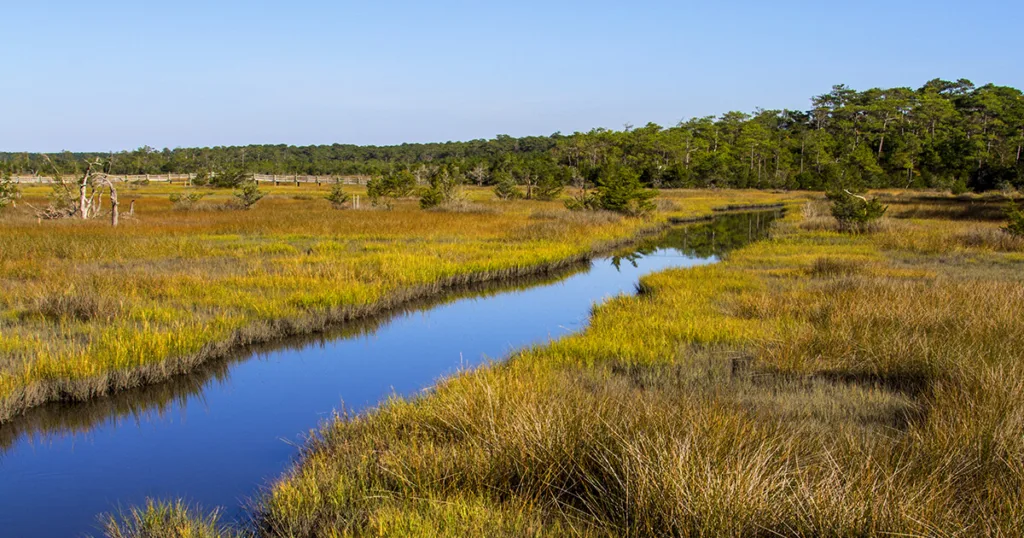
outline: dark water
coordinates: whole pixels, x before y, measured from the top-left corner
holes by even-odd
[[[544,279],[462,290],[443,300],[414,305],[388,316],[352,324],[335,333],[284,342],[244,352],[169,382],[82,404],[45,406],[0,427],[0,537],[97,535],[97,514],[156,498],[182,497],[208,508],[224,506],[228,514],[238,514],[239,506],[287,467],[306,433],[342,406],[358,412],[393,394],[413,395],[446,375],[583,328],[592,305],[620,293],[632,293],[641,275],[666,269],[712,263],[724,252],[761,237],[774,214],[724,214],[711,223],[681,227],[622,252]]]

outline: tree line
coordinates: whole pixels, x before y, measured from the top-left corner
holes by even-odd
[[[826,190],[838,188],[938,188],[956,191],[1024,188],[1024,95],[1016,88],[987,84],[980,87],[965,79],[954,81],[935,79],[916,89],[903,87],[858,91],[841,84],[812,99],[806,111],[764,109],[688,119],[668,128],[652,123],[640,127],[516,138],[504,135],[489,140],[385,146],[327,145],[316,146],[254,145],[239,147],[156,149],[147,147],[110,154],[65,152],[60,154],[0,153],[0,165],[9,172],[45,174],[48,161],[72,174],[99,156],[107,160],[110,174],[211,173],[217,175],[249,173],[390,176],[404,171],[420,177],[436,177],[439,170],[478,185],[500,185],[499,192],[515,193],[523,187],[525,197],[570,185],[600,185],[602,176],[629,175],[647,187],[701,187]]]

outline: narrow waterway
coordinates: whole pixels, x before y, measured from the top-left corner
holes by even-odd
[[[650,272],[715,262],[722,253],[762,237],[775,213],[723,214],[711,222],[676,228],[619,253],[546,278],[458,290],[448,297],[347,326],[336,332],[245,350],[232,358],[209,364],[200,371],[164,383],[81,404],[44,406],[0,427],[0,537],[62,537],[98,534],[96,515],[153,498],[183,498],[207,508],[222,506],[229,517],[238,513],[242,504],[289,465],[305,435],[341,407],[357,412],[377,404],[391,395],[414,395],[447,374],[504,357],[516,349],[545,342],[584,328],[592,305],[621,293],[633,293],[639,277]]]

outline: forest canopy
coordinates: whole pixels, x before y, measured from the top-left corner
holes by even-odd
[[[612,168],[638,175],[644,186],[795,189],[862,188],[928,188],[989,190],[1024,187],[1024,98],[1017,88],[992,85],[976,86],[967,80],[950,81],[935,79],[916,89],[904,87],[858,91],[841,84],[811,99],[809,111],[758,109],[750,113],[732,111],[721,115],[687,119],[667,128],[653,123],[641,127],[515,138],[503,134],[489,140],[376,146],[338,144],[314,146],[260,145],[155,150],[149,147],[115,153],[51,153],[50,160],[66,174],[79,170],[89,158],[105,157],[111,174],[198,173],[229,169],[269,174],[370,175],[442,165],[457,168],[473,183],[491,185],[510,177],[521,178],[523,170],[535,170],[566,184],[597,183],[604,172]],[[49,166],[43,154],[0,152],[0,166],[9,173],[47,175]]]

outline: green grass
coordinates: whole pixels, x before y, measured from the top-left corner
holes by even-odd
[[[735,251],[720,265],[662,272],[644,279],[640,296],[617,298],[597,308],[585,332],[515,355],[511,360],[451,378],[423,397],[393,400],[370,413],[332,419],[309,441],[298,464],[273,484],[254,511],[255,531],[262,536],[463,535],[712,536],[1020,536],[1024,520],[1024,255],[1002,243],[966,243],[958,238],[989,226],[986,222],[912,219],[884,222],[876,234],[842,235],[808,222],[819,216],[792,212],[770,240]]]
[[[108,515],[100,519],[105,535],[110,538],[229,538],[242,536],[230,528],[221,524],[219,514],[215,512],[205,515],[198,513],[196,509],[181,502],[161,502],[149,501],[145,508],[132,507],[116,515]]]
[[[19,208],[0,217],[0,391],[0,422],[50,400],[83,400],[166,379],[246,345],[292,335],[322,331],[336,323],[366,315],[469,282],[514,278],[562,267],[663,224],[667,217],[707,214],[713,206],[733,203],[745,193],[667,192],[677,203],[674,210],[643,220],[600,214],[569,213],[557,202],[497,202],[489,190],[469,189],[470,211],[419,211],[415,200],[400,201],[393,210],[334,211],[325,199],[329,186],[275,187],[250,211],[223,210],[232,192],[202,188],[188,191],[210,193],[190,211],[174,210],[168,196],[185,191],[183,186],[154,185],[121,189],[123,224],[114,230],[103,220],[36,221],[28,206],[45,204],[46,187],[29,187]],[[799,195],[745,194],[760,202],[796,199]],[[126,215],[130,200],[136,200],[134,217]]]

